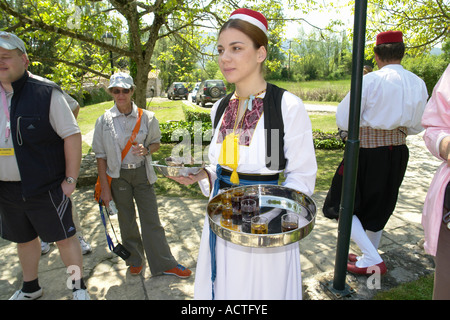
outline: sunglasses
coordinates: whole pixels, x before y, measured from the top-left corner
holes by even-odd
[[[112,89],[112,94],[118,94],[122,93],[125,94],[129,94],[131,91],[131,89]]]

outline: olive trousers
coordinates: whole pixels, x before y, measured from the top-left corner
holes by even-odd
[[[112,179],[111,186],[112,196],[116,204],[118,211],[118,219],[123,246],[131,253],[130,257],[126,261],[127,265],[136,266],[141,266],[146,256],[149,267],[152,275],[156,275],[173,268],[177,266],[177,262],[171,253],[170,248],[167,242],[164,229],[160,222],[156,197],[153,187],[148,181],[144,165],[136,169],[121,169],[119,178]],[[136,218],[136,205],[139,214],[140,230]]]

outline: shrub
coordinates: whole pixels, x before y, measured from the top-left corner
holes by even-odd
[[[183,104],[182,108],[187,122],[200,121],[205,122],[209,122],[211,121],[210,116],[210,112],[201,110],[192,106],[190,106]]]
[[[326,88],[306,89],[299,88],[290,91],[299,97],[304,101],[311,101],[334,102],[339,102],[343,100],[345,96],[348,92],[348,90],[341,90],[334,88]]]
[[[313,139],[314,145],[316,149],[325,149],[329,150],[336,149],[344,149],[345,145],[339,137],[338,132],[322,132],[324,131],[314,129],[313,132]]]
[[[161,143],[175,143],[183,141],[184,137],[190,136],[190,143],[193,144],[195,140],[195,136],[197,135],[197,139],[202,138],[202,145],[208,145],[210,141],[212,129],[212,125],[210,121],[169,121],[171,122],[160,123],[161,137]],[[325,149],[329,150],[336,149],[343,149],[345,145],[338,136],[338,132],[324,132],[320,130],[313,130],[313,141],[316,149]]]
[[[102,87],[98,88],[96,88],[89,91],[84,91],[82,101],[83,99],[83,105],[86,106],[96,104],[107,101],[111,101],[112,99],[111,95]]]
[[[195,140],[195,135],[202,138],[202,144],[206,145],[209,144],[210,139],[212,130],[212,126],[210,121],[169,121],[171,122],[160,123],[161,137],[161,143],[172,143],[181,142],[188,134],[191,140],[191,144],[193,144]]]

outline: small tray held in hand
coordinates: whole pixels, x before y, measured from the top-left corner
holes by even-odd
[[[160,161],[152,161],[152,166],[160,173],[167,177],[173,177],[188,176],[191,174],[195,174],[199,172],[204,168],[204,164],[197,166],[189,164],[185,165],[184,163],[175,161],[171,158],[167,158],[161,162],[165,162],[165,164],[160,163]]]

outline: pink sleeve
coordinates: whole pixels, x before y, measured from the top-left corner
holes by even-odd
[[[432,154],[438,158],[442,159],[439,155],[439,143],[445,136],[450,135],[450,112],[449,114],[450,106],[450,63],[433,90],[433,93],[425,109],[422,119],[422,125],[426,130],[424,136],[424,140],[427,147]]]

